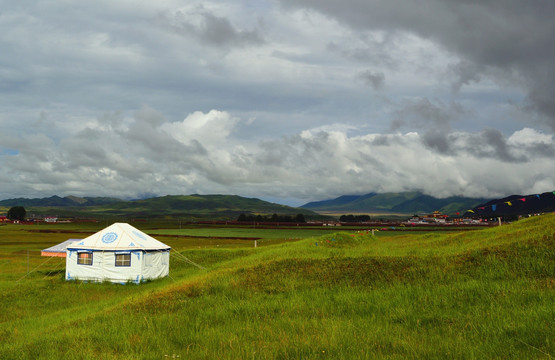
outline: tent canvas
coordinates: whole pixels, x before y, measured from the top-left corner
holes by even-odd
[[[110,226],[82,240],[74,242],[67,246],[66,267],[66,280],[109,281],[117,283],[125,283],[129,281],[138,283],[145,280],[169,276],[169,257],[170,247],[126,223],[115,223]]]
[[[46,249],[41,250],[41,256],[61,257],[65,258],[66,256],[66,249],[68,245],[74,242],[79,241],[82,239],[69,239],[61,243],[55,245]]]

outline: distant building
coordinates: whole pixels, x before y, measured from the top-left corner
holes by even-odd
[[[448,215],[441,214],[439,211],[435,211],[431,214],[428,214],[419,216],[415,216],[408,220],[408,223],[415,224],[423,224],[438,223],[442,224],[446,223],[448,219]]]
[[[56,216],[46,216],[45,218],[44,216],[44,221],[50,223],[56,223],[58,221],[58,217]]]
[[[424,215],[424,218],[432,219],[441,220],[445,221],[448,217],[448,215],[444,215],[442,214],[438,211],[434,211],[433,213],[428,215]]]

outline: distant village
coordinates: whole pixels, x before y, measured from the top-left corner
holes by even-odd
[[[489,221],[486,219],[481,219],[457,217],[450,218],[448,215],[442,214],[438,211],[434,211],[433,213],[429,214],[414,215],[408,219],[404,220],[374,220],[370,219],[363,221],[348,221],[346,216],[341,218],[347,221],[329,221],[321,224],[325,226],[343,226],[366,225],[382,225],[386,224],[388,225],[395,224],[399,226],[444,226],[451,225],[455,226],[468,225],[483,225],[485,226],[495,224],[494,218]]]
[[[276,214],[272,217],[261,217],[254,219],[247,217],[247,220],[243,218],[243,214],[236,220],[198,220],[193,222],[199,224],[224,224],[231,225],[235,224],[239,225],[247,223],[263,226],[283,226],[302,223],[305,226],[378,226],[382,225],[393,226],[470,226],[468,225],[481,226],[496,225],[500,218],[484,218],[455,216],[451,217],[435,210],[434,213],[414,215],[406,220],[398,219],[385,219],[377,217],[372,218],[368,215],[342,215],[338,220],[318,221],[305,220],[299,221],[295,221],[295,216],[293,221],[280,221],[281,217],[276,218]],[[100,220],[92,218],[61,218],[56,215],[40,216],[32,214],[24,219],[10,219],[4,215],[0,215],[0,224],[14,223],[15,224],[37,224],[41,223],[56,224],[78,222],[99,222]],[[145,222],[148,220],[141,218],[135,219],[128,219],[134,222]],[[296,220],[301,220],[298,216]]]

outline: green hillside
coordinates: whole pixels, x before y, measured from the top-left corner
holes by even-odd
[[[243,212],[271,214],[273,213],[288,214],[296,214],[300,213],[309,214],[313,214],[313,212],[268,202],[255,198],[248,198],[232,195],[185,195],[169,196],[158,197],[142,200],[127,201],[109,205],[101,209],[106,212],[116,214],[126,214],[130,216],[169,215],[189,214],[197,216],[206,215],[214,215],[218,216],[231,215],[237,215]]]
[[[0,200],[0,206],[6,207],[11,206],[38,207],[69,207],[73,206],[86,207],[91,206],[104,205],[122,201],[121,199],[106,197],[78,197],[74,196],[60,197],[55,195],[47,198],[36,198],[32,199],[24,198],[19,198]]]
[[[301,214],[310,217],[319,217],[319,215],[308,209],[296,208],[268,202],[255,198],[249,198],[233,195],[198,195],[171,195],[140,200],[116,200],[109,198],[87,198],[96,200],[90,200],[77,204],[75,198],[65,197],[67,198],[54,197],[42,199],[20,199],[4,200],[8,204],[23,204],[26,208],[28,214],[41,215],[57,215],[63,217],[121,218],[151,218],[180,217],[190,219],[195,218],[235,220],[240,213],[294,215]],[[96,201],[96,205],[85,205],[86,203]]]
[[[25,243],[14,245],[22,228],[0,226],[0,269],[4,275],[0,281],[0,294],[3,310],[0,314],[0,359],[150,359],[163,358],[212,359],[373,359],[547,359],[555,356],[553,336],[555,287],[555,214],[550,214],[495,228],[450,234],[434,233],[415,234],[379,232],[374,236],[367,232],[335,233],[279,245],[255,248],[184,247],[179,239],[169,239],[172,250],[205,267],[201,269],[172,257],[170,278],[137,285],[94,284],[66,282],[47,272],[59,265],[47,264],[26,277]]]
[[[302,208],[318,211],[350,213],[350,212],[363,213],[380,213],[385,212],[410,214],[419,213],[430,213],[436,210],[446,214],[454,214],[458,212],[464,213],[468,209],[470,209],[488,200],[481,198],[451,197],[441,199],[426,195],[419,192],[402,192],[400,193],[386,193],[378,194],[372,193],[360,196],[343,196],[336,199],[306,203]]]

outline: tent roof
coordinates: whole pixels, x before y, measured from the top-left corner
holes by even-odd
[[[48,248],[41,251],[41,256],[54,256],[65,257],[66,253],[66,250],[67,246],[74,242],[78,242],[82,239],[69,239],[65,241]]]
[[[126,223],[114,223],[108,227],[80,241],[72,243],[67,249],[105,250],[170,250],[169,246],[159,241],[130,225]]]

